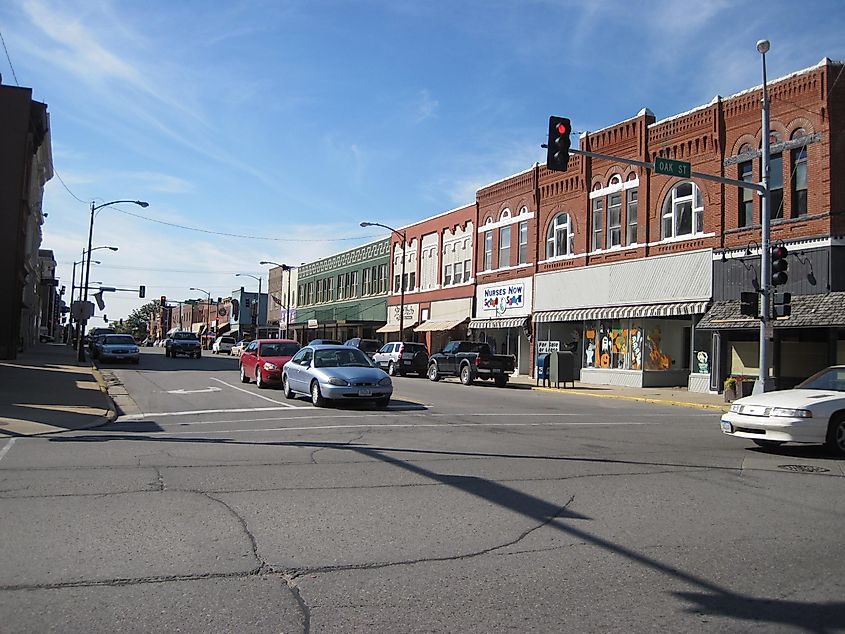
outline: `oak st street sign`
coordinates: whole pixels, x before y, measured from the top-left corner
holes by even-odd
[[[656,173],[661,174],[678,177],[687,178],[691,177],[691,164],[688,162],[674,160],[661,157],[655,157],[654,162],[654,169]]]

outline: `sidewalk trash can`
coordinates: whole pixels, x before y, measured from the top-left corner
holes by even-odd
[[[549,376],[550,354],[546,353],[537,355],[536,368],[536,384],[540,386],[541,382],[545,386],[549,380]]]
[[[548,376],[550,385],[553,381],[558,389],[562,381],[565,388],[567,383],[571,383],[574,388],[575,376],[575,366],[574,355],[572,351],[556,351],[551,354]]]

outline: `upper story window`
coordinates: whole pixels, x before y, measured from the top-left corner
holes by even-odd
[[[797,217],[808,214],[807,199],[808,184],[807,173],[807,145],[794,148],[791,153],[792,195],[792,216]],[[799,128],[792,133],[792,140],[800,139],[806,135],[805,131]]]
[[[526,264],[528,260],[527,258],[528,252],[528,221],[523,221],[519,223],[518,231],[519,229],[519,243],[518,264]]]
[[[511,212],[509,208],[504,208],[506,209],[503,209],[499,216],[499,220],[502,221],[507,220],[511,218]]]
[[[593,228],[592,239],[592,251],[600,250],[602,246],[603,220],[603,198],[599,197],[592,200],[592,224]]]
[[[626,208],[627,228],[626,243],[630,245],[638,242],[638,187],[632,187],[626,190]],[[628,180],[629,182],[638,181],[638,176],[634,173],[630,173]]]
[[[753,216],[753,210],[754,190],[745,188],[739,188],[738,227],[746,227],[752,225],[754,221]],[[752,161],[745,161],[738,164],[738,179],[749,183],[753,183],[753,165]]]
[[[783,157],[782,152],[770,155],[769,166],[770,215],[770,219],[778,219],[784,217],[783,203],[784,199],[783,192],[784,183],[783,170]],[[774,130],[770,132],[770,145],[782,144],[782,137]]]
[[[572,224],[568,213],[560,213],[555,216],[550,225],[547,233],[546,248],[546,258],[549,259],[566,255],[571,255],[574,251],[574,233],[572,229]]]
[[[484,233],[484,270],[492,270],[493,266],[493,232],[491,230]]]
[[[499,242],[498,265],[500,267],[505,267],[510,265],[511,232],[511,226],[507,226],[499,229]]]
[[[699,189],[693,182],[682,182],[674,187],[667,196],[664,202],[662,211],[661,234],[664,239],[703,232],[703,200]]]
[[[607,220],[608,224],[607,243],[608,248],[618,247],[621,246],[622,198],[622,192],[617,192],[608,196],[608,207]]]

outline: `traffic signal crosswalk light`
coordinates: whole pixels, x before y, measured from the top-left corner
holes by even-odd
[[[740,297],[740,314],[745,316],[754,317],[759,317],[759,294],[756,292],[741,292]]]
[[[785,319],[791,315],[791,303],[792,295],[788,292],[781,293],[773,293],[773,315],[775,319]]]
[[[567,171],[571,141],[570,143],[571,124],[569,119],[563,117],[551,116],[549,120],[549,131],[547,149],[547,169],[551,171]]]

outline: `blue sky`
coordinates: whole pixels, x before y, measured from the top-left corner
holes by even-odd
[[[223,297],[243,284],[253,291],[258,282],[234,274],[268,275],[260,260],[299,264],[387,235],[358,227],[361,219],[400,226],[473,201],[476,188],[545,161],[544,144],[549,114],[569,116],[576,131],[595,130],[628,118],[647,106],[661,119],[761,83],[761,63],[754,43],[764,37],[772,41],[767,60],[770,79],[819,63],[822,58],[845,59],[845,8],[840,1],[638,1],[370,0],[213,1],[6,0],[0,4],[0,28],[9,54],[0,52],[2,83],[30,87],[50,111],[54,164],[58,175],[46,187],[43,247],[55,250],[63,283],[70,286],[71,266],[86,244],[90,203],[129,198],[149,201],[150,207],[119,206],[152,222],[106,207],[95,218],[94,245],[118,245],[119,252],[98,251],[102,265],[92,267],[91,280],[119,287],[148,286],[147,301],[127,293],[106,295],[108,317],[115,320],[159,294],[178,300],[200,296],[192,286]],[[275,240],[246,239],[160,225],[162,221],[214,232],[264,237]]]

